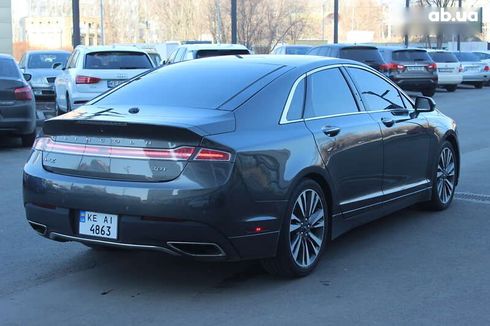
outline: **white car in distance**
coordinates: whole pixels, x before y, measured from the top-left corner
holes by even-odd
[[[437,63],[438,82],[438,86],[444,88],[449,92],[453,92],[457,89],[458,85],[462,83],[463,79],[463,68],[460,62],[456,56],[452,53],[448,51],[440,50],[432,50],[427,50],[433,61]]]
[[[130,79],[154,67],[151,59],[145,51],[132,46],[77,46],[69,58],[65,67],[56,67],[63,72],[55,79],[56,107],[56,111],[57,115],[68,112],[86,103],[100,94],[108,90],[118,86]]]

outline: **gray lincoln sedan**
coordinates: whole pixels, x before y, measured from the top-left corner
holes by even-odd
[[[154,250],[174,255],[213,260],[260,259],[268,272],[290,277],[307,275],[315,268],[329,241],[355,227],[417,203],[435,211],[450,207],[458,180],[460,155],[455,122],[437,110],[434,100],[421,96],[413,100],[389,79],[366,65],[352,61],[313,56],[269,56],[228,56],[189,61],[153,70],[101,95],[78,109],[46,122],[24,169],[24,205],[29,223],[41,236],[58,241],[77,241],[92,247],[113,247]]]

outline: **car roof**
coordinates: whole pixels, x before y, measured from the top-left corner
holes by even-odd
[[[52,54],[59,53],[66,54],[70,54],[71,52],[63,50],[30,50],[25,52],[27,53],[25,54]]]
[[[83,51],[87,53],[96,52],[100,52],[121,51],[130,52],[145,53],[146,55],[146,51],[137,47],[130,45],[111,45],[89,46],[80,46],[80,45],[75,48],[85,50]]]
[[[423,51],[427,52],[427,49],[421,48],[410,47],[396,46],[376,46],[379,50],[398,51],[402,50],[417,51]]]
[[[0,58],[9,59],[15,60],[14,59],[11,55],[5,54],[0,53]]]
[[[188,49],[189,50],[214,50],[225,49],[230,50],[234,49],[239,50],[249,50],[244,45],[238,44],[185,44],[180,46],[180,47],[184,47]]]
[[[372,48],[377,48],[377,46],[368,44],[364,44],[348,43],[336,43],[334,44],[324,44],[316,46],[317,47],[327,47],[338,48],[353,47]]]

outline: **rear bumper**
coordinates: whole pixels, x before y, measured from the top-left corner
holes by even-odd
[[[463,83],[472,82],[485,82],[489,80],[490,74],[490,73],[465,73],[463,76]]]
[[[0,134],[11,134],[20,135],[29,134],[35,131],[36,125],[36,120],[35,105],[33,101],[27,102],[18,102],[11,106],[0,106]]]
[[[71,104],[72,109],[75,109],[85,104],[91,100],[101,94],[99,93],[91,93],[76,92],[72,93],[70,98]]]
[[[438,85],[456,85],[460,84],[463,80],[463,75],[461,74],[447,74],[439,73],[438,78]]]
[[[399,86],[403,89],[412,90],[420,90],[430,88],[434,88],[437,86],[438,82],[437,76],[432,78],[392,78],[393,81]]]
[[[42,235],[53,240],[65,241],[93,242],[105,245],[139,249],[157,250],[177,255],[208,260],[235,260],[264,258],[275,256],[281,218],[287,205],[284,201],[261,203],[254,202],[233,176],[225,183],[219,186],[207,187],[200,183],[189,180],[185,169],[181,176],[174,181],[159,183],[125,182],[74,177],[50,173],[42,168],[40,157],[31,157],[24,170],[24,202],[27,220],[45,228]],[[78,234],[78,222],[81,210],[86,210],[118,215],[118,239],[114,240],[87,236]],[[178,248],[173,242],[178,242],[208,244],[220,249],[209,255],[197,255]],[[258,226],[262,227],[263,232],[257,233],[253,230]]]

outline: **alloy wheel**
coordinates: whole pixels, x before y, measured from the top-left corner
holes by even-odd
[[[290,219],[290,248],[293,259],[301,267],[306,268],[313,264],[316,260],[322,247],[324,239],[325,227],[325,216],[322,201],[317,192],[311,189],[306,189],[298,197],[294,205]]]
[[[444,205],[448,203],[451,199],[454,191],[455,181],[455,165],[454,156],[452,151],[449,147],[445,147],[441,152],[437,167],[436,178],[437,192],[440,200]]]

